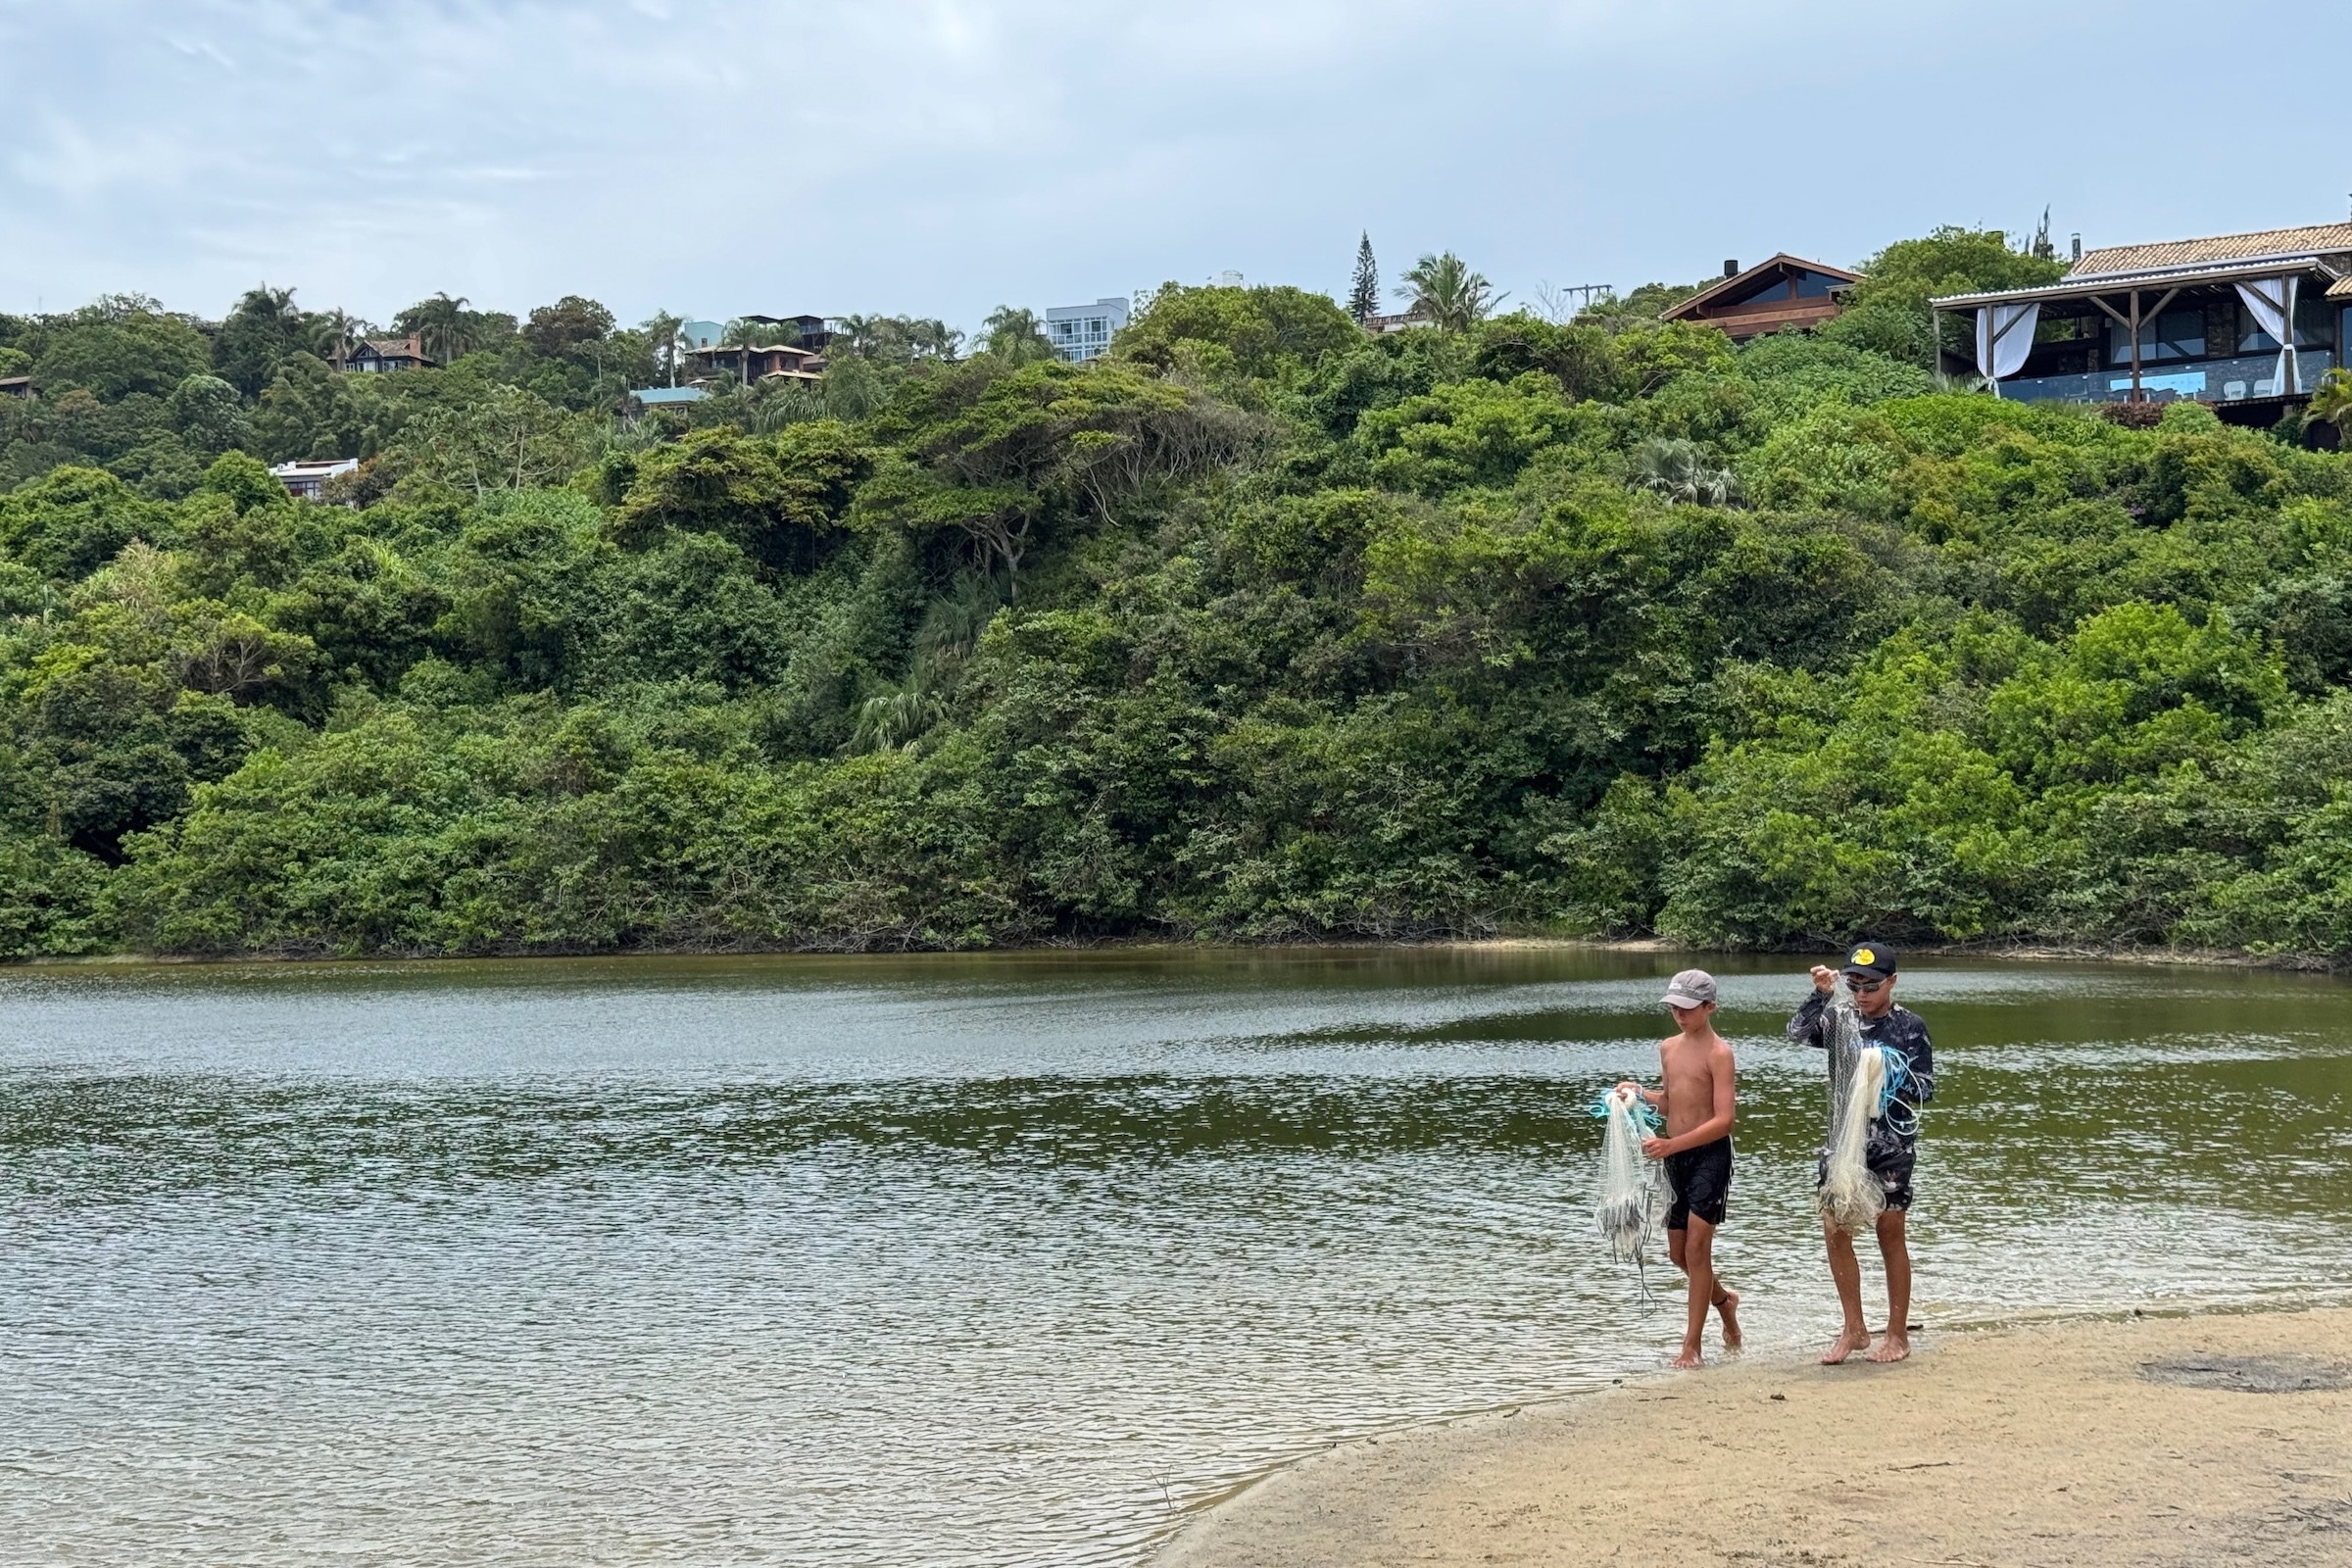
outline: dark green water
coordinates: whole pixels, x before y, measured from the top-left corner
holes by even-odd
[[[1589,953],[1303,952],[1269,954],[15,971],[1,975],[0,1558],[36,1563],[1133,1563],[1202,1498],[1333,1438],[1585,1387],[1658,1363],[1680,1328],[1604,1256],[1589,1221],[1598,1086],[1654,1067],[1659,978],[1687,959]],[[2343,1299],[2352,1271],[2352,986],[2304,976],[1983,963],[1918,969],[1902,989],[1936,1033],[1941,1095],[1928,1115],[1915,1221],[1921,1318],[1934,1329],[2062,1310]],[[1766,1351],[1828,1337],[1836,1319],[1809,1215],[1810,1161],[1825,1109],[1819,1060],[1778,1034],[1805,987],[1800,962],[1724,962],[1725,1028],[1741,1052],[1740,1171],[1719,1256]]]

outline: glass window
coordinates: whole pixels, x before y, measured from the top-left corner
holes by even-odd
[[[1797,298],[1817,298],[1826,297],[1835,285],[1835,281],[1826,275],[1808,270],[1800,274],[1796,286]]]
[[[2324,297],[2312,298],[2314,280],[2307,279],[2298,300],[2295,315],[2295,342],[2297,347],[2333,346],[2331,311]],[[2259,328],[2254,316],[2240,302],[2238,309],[2238,353],[2278,352],[2277,339]]]
[[[2161,318],[2141,322],[2140,356],[2143,364],[2156,361],[2202,357],[2206,352],[2203,312],[2200,308],[2168,309]],[[2110,362],[2128,366],[2132,357],[2129,332],[2121,322],[2110,322]]]
[[[1784,280],[1738,301],[1739,306],[1786,301],[1791,298],[1791,289],[1788,281]]]

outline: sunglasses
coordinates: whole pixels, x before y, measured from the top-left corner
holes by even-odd
[[[1884,979],[1876,980],[1866,980],[1856,979],[1849,976],[1847,982],[1850,991],[1859,995],[1871,995],[1882,989],[1889,982]]]

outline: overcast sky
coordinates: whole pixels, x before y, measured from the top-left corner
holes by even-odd
[[[2352,7],[2124,0],[0,0],[0,310],[58,309],[129,289],[212,317],[261,279],[378,320],[437,289],[516,313],[567,292],[597,296],[622,316],[907,312],[969,326],[1000,301],[1044,308],[1225,271],[1343,293],[1359,230],[1368,229],[1390,279],[1419,253],[1451,247],[1520,300],[1550,285],[1693,278],[1781,250],[1841,264],[1942,221],[2020,228],[2050,205],[2056,230],[2095,245],[2344,219],[2352,175],[2340,106]]]

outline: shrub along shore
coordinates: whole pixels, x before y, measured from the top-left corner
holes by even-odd
[[[2033,281],[2051,266],[1985,235],[1946,231],[1874,257],[1850,311],[1822,331],[1733,347],[1717,331],[1656,319],[1674,290],[1645,290],[1563,324],[1520,315],[1369,338],[1328,299],[1290,288],[1167,288],[1096,365],[1052,362],[1030,323],[1003,318],[972,355],[917,323],[859,322],[821,385],[740,390],[630,422],[610,412],[646,342],[572,300],[517,323],[446,326],[448,368],[370,377],[331,372],[284,301],[205,329],[139,300],[0,323],[0,352],[32,367],[40,396],[0,416],[0,955],[309,955],[944,948],[1136,940],[1420,940],[1530,933],[1781,948],[1875,931],[1890,941],[2230,952],[2331,963],[2352,950],[2352,460],[2177,404],[2155,420],[1934,390],[1923,303],[1930,292]],[[263,460],[364,455],[332,506],[290,501]]]

